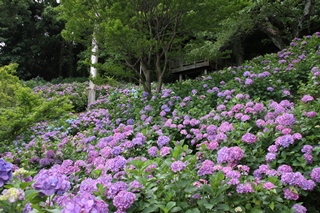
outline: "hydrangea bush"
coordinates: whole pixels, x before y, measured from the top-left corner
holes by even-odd
[[[320,32],[314,35],[294,40],[288,48],[277,53],[258,57],[238,67],[231,67],[194,80],[185,81],[165,86],[160,94],[146,94],[137,86],[113,88],[109,86],[101,87],[97,101],[91,105],[89,111],[53,123],[43,122],[32,127],[34,134],[29,137],[22,135],[14,141],[15,149],[5,153],[1,153],[0,170],[2,184],[0,200],[7,203],[13,202],[18,206],[14,208],[27,212],[41,210],[60,212],[145,212],[233,212],[316,212],[320,207],[318,202],[320,178],[319,156],[320,102],[318,86],[319,80]],[[35,172],[30,176],[12,180],[9,173],[23,169]]]

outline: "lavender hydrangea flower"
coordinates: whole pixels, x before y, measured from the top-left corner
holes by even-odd
[[[171,139],[167,136],[165,136],[161,135],[161,137],[160,135],[157,141],[158,146],[161,147],[168,144],[170,140]]]
[[[119,181],[117,182],[116,182],[110,186],[106,192],[107,194],[107,199],[110,199],[115,197],[120,191],[127,190],[128,186],[125,182]]]
[[[266,158],[266,162],[268,162],[268,163],[276,159],[276,154],[274,153],[267,153]]]
[[[242,136],[242,141],[247,143],[250,144],[251,144],[255,143],[257,139],[256,136],[250,133],[247,133]]]
[[[0,159],[0,187],[1,187],[5,184],[9,182],[12,178],[12,164],[5,161],[1,158]]]
[[[134,202],[136,198],[136,195],[134,193],[125,191],[123,191],[125,190],[121,191],[114,197],[113,202],[114,206],[119,210],[124,212],[128,209],[130,208],[130,207]]]
[[[229,147],[224,147],[220,149],[217,154],[218,154],[217,161],[219,164],[226,163],[236,163],[242,159],[244,153],[242,149],[239,147],[233,147],[227,148]]]
[[[109,166],[108,164],[109,169],[113,172],[117,172],[124,168],[127,162],[127,161],[124,157],[119,155],[114,158],[109,160]]]
[[[263,188],[268,189],[266,190],[270,190],[276,187],[275,186],[272,182],[267,182],[263,184]]]
[[[315,99],[311,96],[309,95],[304,95],[302,99],[300,100],[305,103],[306,103],[313,100]]]
[[[286,147],[290,147],[288,146],[294,143],[294,140],[292,136],[290,135],[283,135],[285,136],[281,136],[277,138],[275,143],[277,144],[275,145],[280,145],[286,148]]]
[[[310,176],[312,179],[318,183],[320,183],[320,167],[317,167],[313,169]]]
[[[130,191],[135,192],[140,192],[140,188],[141,189],[145,188],[143,186],[139,181],[135,180],[133,181],[129,184],[129,187]]]
[[[283,113],[282,115],[277,117],[276,119],[276,123],[280,125],[286,126],[290,126],[294,124],[296,120],[295,116],[292,114],[287,113]]]
[[[304,145],[302,149],[301,148],[301,152],[306,153],[312,153],[313,147],[310,145]]]
[[[205,160],[202,164],[202,165],[198,171],[198,176],[209,175],[213,173],[214,171],[214,164],[213,162],[209,160]]]
[[[34,189],[38,190],[42,193],[47,196],[53,195],[54,194],[61,195],[70,189],[70,183],[66,175],[58,173],[57,168],[58,167],[53,167],[49,170],[43,169],[34,177],[34,182],[32,186]]]
[[[244,193],[250,193],[254,192],[254,190],[251,184],[249,183],[243,183],[245,184],[241,184],[237,185],[236,189],[237,193],[241,194]]]
[[[176,161],[171,164],[171,168],[173,172],[179,172],[185,169],[186,167],[186,163],[183,162],[179,160],[180,161]]]
[[[284,198],[288,199],[289,200],[298,200],[299,198],[299,194],[296,193],[292,191],[288,188],[286,188],[283,190],[284,194]]]
[[[109,212],[108,207],[108,205],[102,200],[97,199],[97,198],[89,193],[85,192],[77,196],[75,196],[71,199],[66,202],[62,211],[62,213],[93,213],[91,212],[100,213],[107,213]]]
[[[160,149],[160,154],[162,157],[167,155],[170,154],[170,147],[165,146]]]
[[[294,209],[294,213],[306,213],[307,211],[307,209],[303,206],[299,204],[294,204],[292,208]]]
[[[55,152],[52,150],[48,150],[46,153],[46,158],[51,159],[55,158]]]
[[[153,157],[156,157],[158,152],[158,148],[154,146],[150,147],[148,150],[148,154]]]

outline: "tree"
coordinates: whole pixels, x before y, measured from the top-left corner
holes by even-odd
[[[196,40],[186,45],[186,51],[191,58],[205,58],[210,59],[222,57],[231,53],[235,56],[238,66],[244,61],[244,50],[243,46],[246,38],[263,31],[267,39],[279,49],[287,47],[293,38],[308,34],[312,34],[319,29],[319,16],[320,2],[312,0],[283,0],[279,1],[269,0],[241,1],[231,1],[227,4],[223,4],[224,0],[216,0],[211,4],[218,4],[214,7],[221,11],[217,13],[221,15],[214,20],[215,25],[209,30],[197,32]]]
[[[208,1],[184,0],[135,0],[131,1],[121,0],[91,2],[93,1],[66,0],[62,0],[60,11],[67,22],[64,34],[65,39],[80,40],[89,44],[87,36],[89,32],[92,36],[94,24],[99,29],[95,33],[100,51],[106,53],[112,60],[113,64],[125,64],[135,76],[137,81],[141,80],[145,91],[151,94],[151,75],[155,74],[157,81],[157,92],[161,91],[164,74],[168,71],[168,64],[171,57],[175,51],[179,51],[192,36],[191,32],[203,25],[200,21],[195,25],[195,20],[203,20],[204,18],[202,13]]]
[[[207,16],[213,11],[206,8],[214,8],[215,15],[209,19],[201,20],[202,22],[206,22],[206,28],[198,29],[193,33],[196,35],[194,39],[185,46],[185,52],[187,52],[187,57],[191,60],[205,59],[209,60],[226,57],[233,53],[237,60],[237,64],[241,64],[243,61],[243,56],[242,39],[252,31],[254,27],[254,24],[251,17],[246,13],[246,9],[251,5],[251,1],[231,1],[219,0],[208,2],[203,12],[205,18]]]
[[[0,0],[0,67],[12,63],[19,63],[17,73],[20,78],[26,80],[37,76],[41,76],[48,80],[61,76],[66,77],[74,74],[76,60],[76,55],[79,51],[77,46],[64,40],[60,35],[61,31],[64,27],[64,22],[58,19],[58,15],[54,8],[59,4],[54,0],[13,0]]]
[[[275,45],[280,49],[284,49],[294,37],[300,37],[300,36],[307,31],[310,31],[311,21],[317,19],[317,10],[319,13],[319,3],[313,0],[284,0],[280,1],[266,0],[262,0],[260,1],[256,1],[252,6],[250,12],[251,17],[255,19],[254,20],[256,28],[268,35]]]

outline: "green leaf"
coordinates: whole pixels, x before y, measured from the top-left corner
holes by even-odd
[[[151,205],[150,205],[141,212],[142,213],[147,213],[156,212],[158,210],[158,206],[154,204],[153,204]]]
[[[229,205],[225,204],[218,204],[217,208],[215,209],[220,209],[226,211],[230,211]]]
[[[185,187],[184,192],[192,194],[198,190],[198,187],[192,186],[190,186],[186,188]]]
[[[200,213],[200,210],[198,208],[194,208],[190,210],[185,211],[187,212],[185,213]]]
[[[32,182],[24,182],[20,183],[20,188],[23,190],[27,188],[27,187],[32,185]]]
[[[208,203],[203,205],[205,206],[204,207],[209,210],[211,210],[213,208],[214,204]]]
[[[167,202],[166,208],[167,210],[171,210],[176,204],[177,203],[172,201],[168,203]]]
[[[269,205],[270,209],[273,210],[274,210],[275,205],[274,202],[271,202]]]
[[[180,207],[176,207],[172,208],[170,212],[179,212],[183,209]]]

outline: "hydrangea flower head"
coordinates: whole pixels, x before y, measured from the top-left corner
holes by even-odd
[[[248,143],[248,144],[252,144],[256,142],[257,139],[256,136],[248,132],[242,136],[242,141]]]
[[[34,189],[38,190],[42,193],[47,196],[53,195],[54,194],[61,195],[65,192],[70,189],[70,183],[66,175],[58,173],[57,171],[57,167],[53,167],[49,170],[43,169],[34,177],[34,182],[32,186]]]
[[[124,191],[121,191],[114,197],[113,202],[114,206],[119,210],[123,212],[124,212],[131,207],[130,206],[135,202],[136,196],[134,193],[123,190]]]
[[[294,213],[306,213],[307,211],[307,209],[303,206],[299,204],[294,204],[292,208],[294,209]]]
[[[306,103],[313,100],[315,99],[311,96],[309,95],[304,95],[302,99],[300,100],[305,103]]]
[[[199,176],[208,175],[212,174],[214,171],[214,163],[210,160],[205,160],[202,164],[202,165],[198,171],[198,174]]]
[[[97,199],[97,198],[89,193],[85,192],[79,195],[75,196],[71,199],[66,202],[62,211],[62,213],[80,213],[78,212],[85,213],[93,213],[91,212],[100,213],[107,213],[109,212],[108,207],[108,205],[102,200]]]
[[[312,179],[318,183],[320,183],[320,167],[317,167],[313,169],[310,176]]]
[[[8,200],[11,203],[13,203],[17,201],[18,200],[23,200],[25,199],[24,194],[24,192],[20,189],[14,188],[10,188],[8,189],[4,189],[2,193],[2,195],[0,195],[0,201]]]
[[[148,154],[153,157],[156,157],[158,152],[158,148],[154,146],[150,147],[148,150]]]
[[[12,178],[13,174],[12,176],[12,164],[5,161],[1,158],[0,159],[0,187],[1,187],[5,184],[9,182]]]
[[[169,144],[170,138],[168,136],[164,136],[162,135],[158,137],[157,143],[159,147],[165,146],[165,145]]]
[[[174,162],[171,164],[171,167],[172,171],[176,173],[177,172],[179,172],[185,169],[186,167],[186,163],[183,162],[179,160]]]
[[[241,194],[246,193],[250,193],[254,192],[254,190],[251,184],[252,183],[243,183],[245,184],[241,184],[237,185],[236,189],[237,193]]]

